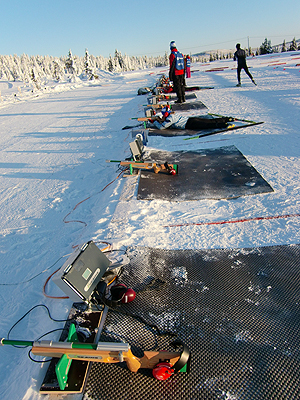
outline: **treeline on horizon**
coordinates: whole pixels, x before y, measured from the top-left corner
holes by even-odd
[[[102,56],[91,56],[86,48],[84,57],[74,56],[70,50],[67,56],[60,57],[46,56],[29,56],[25,54],[20,56],[14,55],[0,55],[0,80],[11,81],[21,81],[25,83],[35,83],[37,87],[47,79],[58,81],[71,81],[77,77],[83,79],[98,79],[99,70],[113,73],[118,72],[139,70],[148,68],[168,66],[169,60],[169,56],[166,52],[164,56],[150,57],[144,56],[138,57],[123,55],[116,49],[115,54],[106,58]],[[254,51],[250,48],[246,50],[248,55],[256,55],[280,52],[300,50],[300,40],[293,39],[288,45],[284,39],[282,45],[271,46],[271,42],[266,38],[262,45]],[[221,59],[229,59],[233,58],[233,52],[229,51],[217,51],[203,54],[191,55],[191,62],[210,62]]]

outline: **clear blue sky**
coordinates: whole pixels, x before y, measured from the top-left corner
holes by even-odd
[[[62,56],[67,55],[70,48],[74,55],[83,56],[86,48],[90,54],[107,57],[114,54],[115,49],[130,56],[150,55],[157,56],[169,51],[169,41],[175,40],[179,50],[185,53],[195,53],[207,50],[233,49],[237,41],[244,47],[248,47],[248,36],[251,47],[258,47],[267,36],[273,45],[294,39],[300,39],[300,0],[253,0],[249,1],[217,0],[106,0],[0,0],[0,54],[4,55],[17,54]]]

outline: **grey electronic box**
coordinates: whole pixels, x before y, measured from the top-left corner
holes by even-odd
[[[108,269],[111,262],[95,244],[94,242],[90,241],[74,251],[69,257],[53,278],[53,282],[66,293],[73,302],[84,302],[88,303],[93,292],[99,282],[104,274]]]

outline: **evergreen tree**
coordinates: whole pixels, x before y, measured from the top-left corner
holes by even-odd
[[[286,52],[287,51],[286,44],[286,40],[284,39],[282,46],[281,52]]]
[[[68,56],[65,62],[65,65],[67,73],[74,74],[75,70],[74,65],[74,61],[72,53],[70,48],[68,55]]]
[[[269,41],[266,37],[265,40],[260,47],[260,54],[269,54],[273,52],[272,46],[271,45],[271,41]]]
[[[54,65],[54,69],[53,76],[54,80],[59,81],[61,80],[63,73],[63,72],[62,68],[58,59],[55,59],[53,65]]]
[[[169,57],[167,52],[165,52],[164,59],[164,65],[167,65],[165,66],[169,65]]]
[[[95,59],[95,67],[98,69],[107,70],[107,59],[106,59],[102,56],[96,56]]]
[[[124,59],[120,51],[119,53],[117,49],[115,50],[114,63],[116,71],[125,71],[126,69]]]
[[[113,63],[111,55],[109,56],[108,65],[108,70],[109,72],[113,72],[114,70]]]
[[[90,56],[88,52],[88,49],[85,50],[84,65],[84,72],[86,75],[90,80],[93,79],[93,71],[91,67],[91,63]]]
[[[16,81],[19,79],[22,79],[22,72],[20,60],[18,56],[16,55],[14,55],[13,58],[13,62],[11,72],[12,72],[13,80]]]
[[[291,43],[289,50],[292,51],[296,51],[297,49],[297,45],[295,37],[294,37]]]
[[[30,82],[30,60],[28,56],[29,55],[22,54],[20,58],[20,61],[22,73],[22,79],[24,83],[26,83]]]
[[[31,74],[31,79],[37,89],[40,89],[39,80],[34,67],[33,69],[32,67]]]

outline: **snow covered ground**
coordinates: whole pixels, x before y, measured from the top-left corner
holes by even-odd
[[[300,243],[300,219],[299,215],[300,193],[300,52],[288,52],[247,59],[257,86],[242,72],[242,88],[236,88],[236,64],[231,60],[222,60],[207,64],[192,64],[192,78],[187,81],[187,85],[214,86],[214,90],[196,91],[198,97],[208,108],[208,112],[265,122],[261,125],[188,141],[181,138],[150,137],[147,147],[172,151],[213,148],[223,146],[235,145],[273,188],[275,192],[226,200],[206,200],[186,202],[136,201],[137,178],[122,178],[117,170],[117,164],[105,163],[106,159],[124,159],[130,155],[129,144],[132,139],[130,130],[122,130],[123,126],[136,124],[129,117],[143,116],[143,105],[147,103],[145,95],[137,96],[137,88],[154,85],[161,73],[167,73],[167,68],[162,68],[117,74],[103,73],[98,81],[60,84],[49,84],[39,91],[25,86],[21,83],[0,81],[0,183],[1,271],[0,292],[1,300],[0,337],[6,337],[11,327],[30,309],[38,304],[46,304],[55,320],[66,318],[72,301],[46,298],[43,294],[43,286],[48,276],[63,264],[65,258],[77,245],[93,239],[102,249],[107,241],[116,249],[124,250],[128,245],[136,245],[170,249],[235,248]],[[1,400],[23,400],[48,398],[37,393],[47,367],[31,362],[27,356],[28,350],[5,346],[0,348]],[[9,338],[34,340],[50,330],[63,327],[63,323],[52,322],[44,308],[37,307],[12,330]],[[291,215],[285,218],[256,220],[218,225],[194,225],[201,223]],[[62,296],[60,289],[50,282],[48,293],[53,296]],[[124,251],[111,253],[110,258],[122,260]],[[56,332],[45,338],[57,340],[61,332]],[[187,224],[180,227],[165,226]],[[209,71],[217,68],[224,69],[219,71]]]

